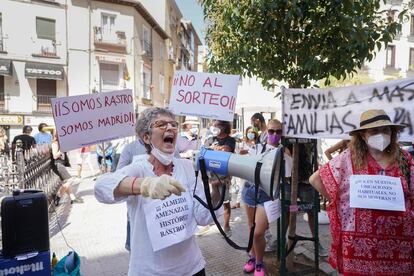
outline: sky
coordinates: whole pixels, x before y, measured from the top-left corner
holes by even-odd
[[[198,4],[196,0],[175,0],[180,10],[183,15],[184,19],[189,20],[190,20],[195,28],[200,39],[203,45],[205,44],[204,39],[204,33],[203,31],[204,27],[203,14],[202,7]]]

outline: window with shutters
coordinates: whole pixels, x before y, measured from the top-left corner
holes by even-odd
[[[55,34],[55,20],[46,18],[36,17],[36,29],[37,37],[41,39],[55,40],[56,39]]]
[[[386,67],[391,68],[395,68],[395,46],[393,45],[388,45],[387,49],[386,50]]]
[[[101,92],[110,91],[119,89],[120,77],[120,73],[119,66],[118,64],[100,63],[100,72],[101,88]]]
[[[44,112],[50,112],[52,111],[51,106],[51,99],[56,97],[57,95],[57,84],[56,80],[42,79],[36,79],[37,95],[37,111]]]

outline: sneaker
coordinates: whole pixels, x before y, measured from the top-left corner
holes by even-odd
[[[265,268],[263,263],[256,263],[255,269],[254,272],[254,276],[264,276],[265,274]]]
[[[228,238],[232,236],[232,232],[231,229],[226,229],[228,230],[224,229],[224,232]]]
[[[76,198],[70,201],[71,204],[78,203],[84,203],[84,200],[81,198]]]
[[[250,255],[248,260],[245,264],[243,268],[243,271],[246,273],[250,273],[254,271],[256,263],[255,262],[255,257],[251,256]]]
[[[200,227],[198,231],[198,232],[195,233],[196,236],[201,236],[209,232],[210,230],[210,226],[208,225],[206,226]]]

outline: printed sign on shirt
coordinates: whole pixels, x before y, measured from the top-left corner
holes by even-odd
[[[268,201],[264,203],[264,206],[265,210],[268,220],[269,223],[271,223],[277,220],[281,215],[281,208],[280,201],[281,200],[277,199],[273,201]]]
[[[192,198],[189,193],[184,193],[180,196],[172,195],[164,200],[147,200],[144,204],[144,210],[148,232],[152,245],[154,251],[158,251],[183,241],[193,236],[197,226],[193,217]]]
[[[350,208],[358,208],[373,209],[395,211],[405,211],[405,204],[404,195],[400,178],[380,175],[352,175],[350,178]]]
[[[177,71],[174,76],[171,96],[169,106],[173,113],[180,116],[190,115],[210,119],[217,119],[227,121],[233,121],[235,109],[239,77],[238,75],[215,74],[207,73],[200,73],[189,71]]]

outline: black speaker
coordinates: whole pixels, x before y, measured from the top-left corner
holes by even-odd
[[[1,218],[2,240],[2,250],[3,256],[10,258],[20,254],[36,251],[40,252],[49,250],[49,233],[48,210],[48,205],[46,196],[42,191],[32,190],[22,190],[13,192],[13,196],[9,196],[4,198],[1,203]]]

